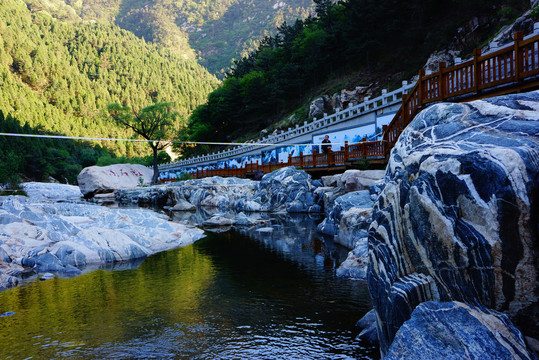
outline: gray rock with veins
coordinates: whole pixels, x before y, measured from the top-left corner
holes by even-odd
[[[410,320],[406,321],[399,330],[384,360],[411,359],[417,360],[474,359],[490,359],[531,360],[535,357],[529,353],[521,333],[511,322],[506,314],[458,302],[450,302],[444,303],[432,301],[420,304],[414,311]]]
[[[392,152],[386,175],[386,184],[375,204],[369,238],[369,288],[378,317],[378,328],[382,354],[387,351],[397,331],[420,303],[432,300],[465,302],[504,312],[528,335],[538,338],[538,262],[537,255],[539,184],[539,91],[457,104],[437,104],[420,113],[404,131]]]

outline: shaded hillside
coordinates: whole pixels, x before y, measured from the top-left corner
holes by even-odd
[[[69,21],[73,15],[65,5],[61,9],[65,10],[67,22],[54,19],[46,11],[36,11],[32,13],[22,1],[4,0],[0,3],[0,109],[6,115],[10,114],[23,124],[57,133],[76,136],[109,137],[130,137],[130,132],[115,126],[103,114],[108,104],[118,102],[135,109],[139,109],[158,101],[170,101],[183,116],[187,117],[195,107],[204,102],[208,93],[217,86],[218,81],[195,61],[185,59],[171,51],[136,38],[133,34],[109,24]],[[103,144],[119,153],[134,156],[146,151],[143,146],[130,143],[109,143]]]

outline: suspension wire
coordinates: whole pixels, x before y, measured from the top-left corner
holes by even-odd
[[[36,138],[60,139],[77,140],[111,141],[138,142],[145,142],[149,143],[158,142],[165,142],[171,144],[175,143],[179,144],[198,145],[213,145],[230,146],[234,145],[239,146],[252,146],[250,145],[259,146],[308,146],[319,145],[321,144],[310,143],[306,144],[288,143],[285,142],[281,143],[249,142],[240,143],[236,142],[216,142],[194,141],[161,140],[131,139],[113,138],[83,137],[60,135],[32,134],[6,133],[0,133],[0,136],[2,136]],[[342,142],[331,142],[330,145],[346,145]],[[378,136],[382,133],[374,135]]]

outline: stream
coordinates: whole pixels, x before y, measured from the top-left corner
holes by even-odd
[[[0,293],[0,314],[12,314],[0,317],[0,359],[300,359],[378,359],[378,348],[354,339],[359,331],[354,325],[371,307],[366,283],[336,278],[334,274],[336,267],[345,259],[347,251],[316,233],[316,223],[320,220],[306,215],[266,215],[268,223],[261,231],[243,229],[217,229],[207,232],[207,237],[188,246],[156,254],[146,259],[138,266],[121,267],[117,270],[99,269],[71,278],[56,277],[50,280],[29,282],[22,286]],[[192,214],[174,216],[174,221],[195,222]]]

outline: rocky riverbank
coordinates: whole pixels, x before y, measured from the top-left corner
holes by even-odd
[[[343,277],[366,280],[368,259],[367,246],[367,230],[371,222],[373,202],[380,192],[384,170],[349,170],[342,174],[324,177],[320,180],[312,180],[309,174],[289,166],[267,174],[259,181],[244,179],[214,177],[184,181],[135,189],[121,189],[116,192],[116,200],[124,205],[135,204],[142,206],[155,206],[180,212],[198,209],[214,209],[214,216],[201,221],[194,216],[192,220],[206,228],[225,229],[233,226],[240,227],[258,226],[262,220],[256,214],[268,212],[325,214],[326,218],[318,227],[319,232],[333,238],[335,242],[351,250],[347,260],[338,268],[337,275]]]
[[[23,185],[30,197],[18,196],[0,197],[0,289],[15,286],[24,278],[50,272],[72,275],[80,273],[86,269],[118,263],[124,263],[145,257],[151,254],[191,243],[204,236],[203,231],[194,227],[169,221],[168,216],[144,209],[116,209],[85,203],[80,200],[81,194],[76,188],[68,185],[31,183]]]

